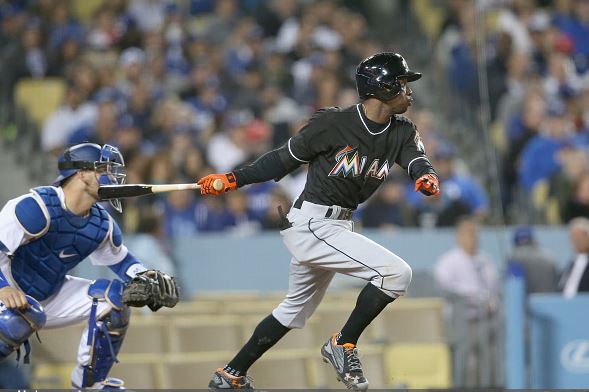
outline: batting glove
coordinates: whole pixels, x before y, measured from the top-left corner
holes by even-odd
[[[235,176],[231,171],[230,173],[220,174],[211,174],[204,177],[199,180],[197,184],[201,186],[200,191],[202,195],[219,195],[223,193],[228,191],[237,189],[237,184]],[[222,181],[223,187],[220,189],[215,189],[214,182],[219,179]]]
[[[424,194],[428,196],[435,196],[439,195],[440,191],[440,187],[439,180],[437,176],[433,174],[425,174],[416,180],[415,185],[415,191],[419,191]]]

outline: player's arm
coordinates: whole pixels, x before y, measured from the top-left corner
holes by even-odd
[[[409,176],[415,181],[415,191],[420,191],[426,195],[438,195],[440,191],[439,179],[425,152],[425,147],[415,127],[412,123],[408,122],[404,130],[405,137],[401,152],[396,162],[407,171]]]
[[[49,225],[48,215],[35,196],[34,192],[8,201],[0,212],[0,267],[5,267],[10,264],[10,260],[8,256],[14,253],[18,248],[22,244],[37,236],[41,236],[47,229]],[[30,306],[25,296],[25,293],[14,287],[10,286],[6,277],[0,268],[0,300],[8,308],[25,308]]]
[[[92,264],[97,265],[108,266],[119,278],[125,282],[129,281],[139,273],[148,270],[126,247],[123,243],[121,230],[112,217],[110,217],[111,227],[106,237],[96,250],[89,256]]]
[[[232,172],[223,174],[211,174],[199,180],[198,183],[201,187],[201,194],[212,194],[217,195],[250,184],[264,182],[273,179],[277,181],[298,167],[302,162],[297,161],[288,153],[287,144],[284,146],[266,153],[250,164],[237,169]],[[218,178],[223,182],[223,186],[222,190],[218,191],[214,189],[213,184]]]
[[[201,187],[201,194],[210,194],[217,195],[250,184],[264,182],[272,179],[278,181],[301,165],[309,163],[316,155],[320,153],[325,145],[324,133],[328,129],[326,113],[333,109],[324,109],[317,112],[301,130],[301,131],[281,147],[266,153],[251,164],[239,168],[232,172],[223,174],[212,174],[204,177],[197,182]],[[222,190],[218,191],[214,189],[213,184],[216,179],[221,179],[224,185]]]

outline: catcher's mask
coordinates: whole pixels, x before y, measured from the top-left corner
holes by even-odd
[[[92,143],[83,143],[68,147],[59,158],[58,163],[59,175],[53,183],[54,186],[61,186],[63,182],[76,173],[81,170],[89,170],[96,171],[100,174],[98,180],[100,185],[110,185],[123,184],[126,176],[124,159],[118,148],[108,144],[102,146]],[[122,212],[122,207],[119,199],[111,199],[110,203],[117,211]]]
[[[401,93],[402,87],[400,79],[406,78],[408,82],[416,81],[421,78],[422,74],[410,70],[405,60],[400,54],[389,52],[385,52],[376,54],[367,58],[360,63],[356,70],[356,82],[358,94],[361,99],[366,99],[372,97],[376,98],[382,101],[389,101]]]

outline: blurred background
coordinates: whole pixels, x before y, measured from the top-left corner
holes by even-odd
[[[402,170],[395,168],[380,190],[354,213],[358,230],[404,258],[414,269],[409,295],[388,308],[360,340],[361,357],[372,388],[580,388],[589,386],[588,297],[589,211],[589,0],[0,0],[0,202],[4,202],[56,178],[56,157],[70,144],[88,141],[117,145],[125,155],[129,183],[193,182],[209,172],[227,172],[286,142],[315,110],[327,106],[350,106],[357,101],[354,79],[355,66],[364,58],[380,51],[398,51],[423,78],[413,84],[415,103],[406,115],[416,124],[443,184],[440,198],[422,198]],[[124,200],[124,214],[110,211],[125,232],[127,246],[149,266],[175,274],[182,286],[183,302],[173,309],[156,313],[136,312],[113,375],[123,378],[131,388],[205,388],[214,369],[225,364],[248,337],[258,321],[277,305],[286,291],[289,257],[278,234],[277,205],[287,208],[303,189],[306,174],[304,166],[281,181],[254,185],[217,198],[182,192]],[[258,388],[341,388],[328,366],[320,363],[319,348],[326,336],[342,327],[364,282],[336,278],[326,298],[304,330],[292,332],[251,369]],[[34,345],[32,366],[17,369],[7,361],[0,364],[0,387],[68,388],[81,326],[40,332],[43,343]],[[82,263],[74,273],[85,278],[113,277],[110,273]]]

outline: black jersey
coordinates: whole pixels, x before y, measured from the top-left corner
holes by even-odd
[[[344,109],[332,108],[319,110],[300,131],[288,141],[288,149],[293,158],[301,163],[309,163],[309,168],[305,188],[300,197],[306,201],[323,205],[336,205],[353,209],[370,197],[384,181],[395,163],[406,169],[413,180],[427,173],[435,173],[426,155],[424,146],[414,124],[404,116],[394,115],[387,124],[376,124],[366,118],[361,103]]]

